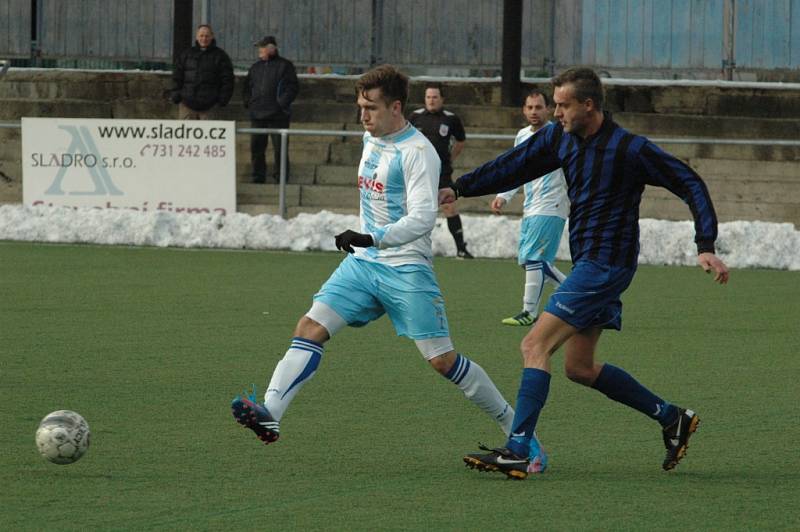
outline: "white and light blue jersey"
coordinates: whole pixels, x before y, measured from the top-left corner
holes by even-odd
[[[384,137],[374,137],[366,131],[363,138],[363,150],[358,173],[358,184],[360,196],[360,210],[361,232],[371,234],[375,243],[374,247],[356,249],[355,256],[360,259],[379,262],[394,266],[409,264],[423,264],[432,265],[431,233],[435,225],[438,211],[438,187],[441,163],[436,151],[427,138],[407,122],[400,131]]]
[[[523,186],[525,197],[523,207],[523,217],[538,215],[557,216],[565,220],[569,215],[570,207],[564,171],[560,168],[542,177],[528,182]],[[530,126],[520,130],[516,135],[514,146],[519,145],[535,134]],[[517,192],[518,188],[497,195],[509,202]]]

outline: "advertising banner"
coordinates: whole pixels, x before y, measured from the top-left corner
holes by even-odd
[[[131,120],[48,118],[22,118],[23,202],[28,205],[57,205],[74,207],[125,208],[143,211],[161,211],[195,213],[233,213],[236,209],[235,121]]]

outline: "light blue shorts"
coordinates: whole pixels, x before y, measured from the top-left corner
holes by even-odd
[[[523,218],[521,226],[518,259],[518,264],[523,265],[528,261],[541,261],[554,263],[565,224],[565,220],[557,216],[534,215]]]
[[[390,266],[380,263],[356,259],[352,255],[348,255],[321,288],[314,298],[330,307],[351,326],[360,327],[381,317],[384,313],[388,314],[398,335],[418,340],[439,337],[449,337],[449,328],[445,311],[444,301],[432,268],[426,265]]]

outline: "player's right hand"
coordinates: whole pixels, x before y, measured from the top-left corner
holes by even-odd
[[[726,284],[729,279],[729,272],[725,263],[713,253],[706,252],[698,255],[698,264],[708,273],[714,273],[714,281],[720,284]]]
[[[491,210],[495,214],[500,214],[503,207],[506,203],[505,199],[497,195],[492,201],[490,205]]]
[[[439,190],[438,195],[439,204],[441,205],[453,203],[456,201],[456,194],[454,190],[450,187],[446,187]]]

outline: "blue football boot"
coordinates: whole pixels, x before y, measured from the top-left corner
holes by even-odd
[[[534,432],[534,436],[530,442],[530,449],[528,459],[529,465],[528,463],[527,473],[544,473],[548,465],[548,455],[538,439],[537,435]]]
[[[242,396],[238,396],[232,401],[231,406],[232,413],[237,422],[255,432],[258,438],[266,444],[274,443],[279,437],[279,422],[273,418],[265,406],[257,401],[255,386],[252,393]]]

